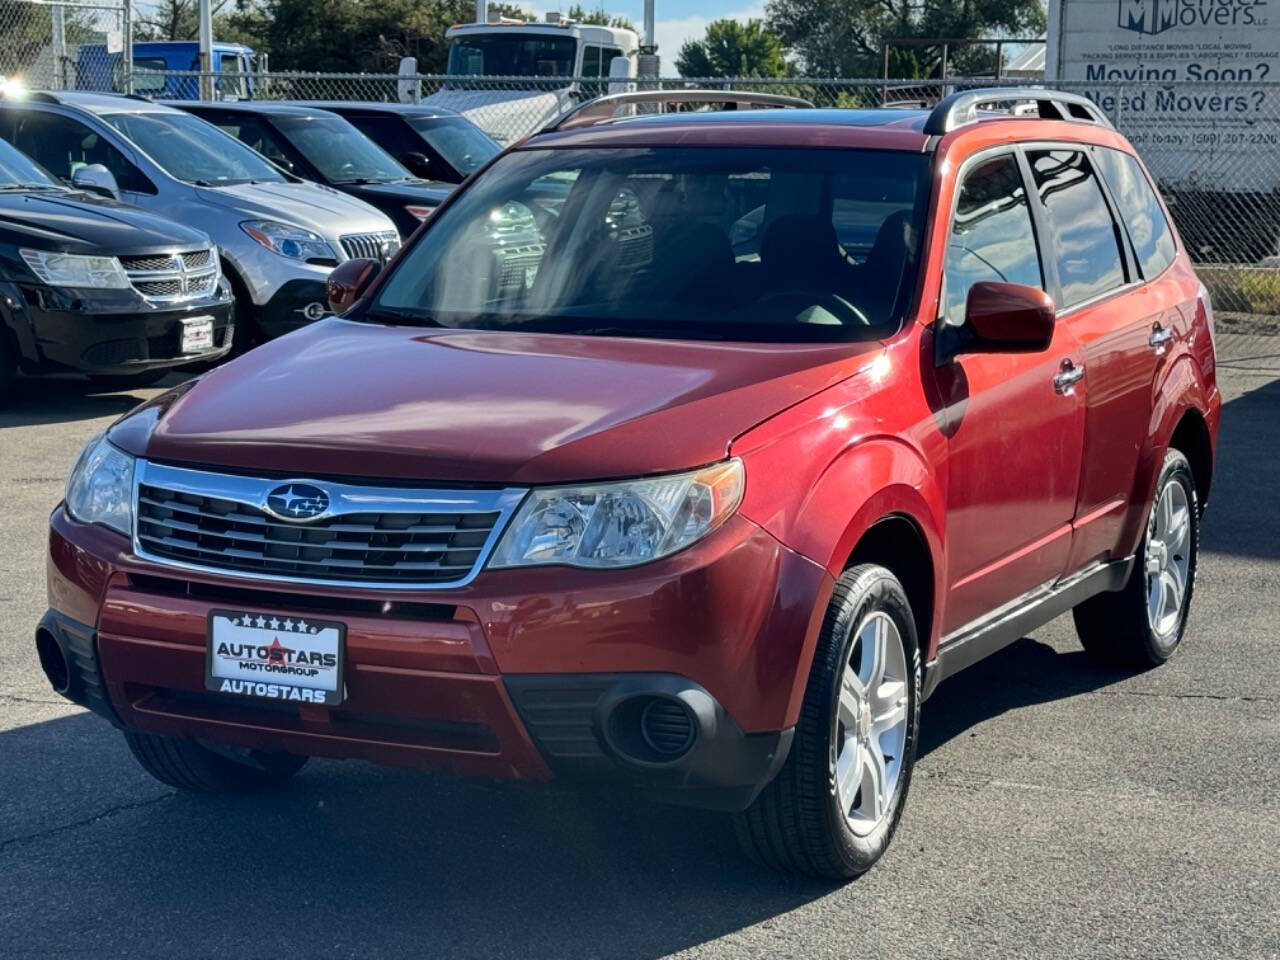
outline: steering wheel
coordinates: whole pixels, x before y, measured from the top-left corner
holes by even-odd
[[[859,308],[835,294],[810,289],[796,288],[774,291],[767,294],[758,301],[759,305],[763,306],[773,301],[795,300],[798,307],[797,314],[804,308],[818,306],[822,307],[842,325],[858,324],[869,327],[872,323]]]

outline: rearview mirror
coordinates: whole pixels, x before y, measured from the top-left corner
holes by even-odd
[[[967,294],[964,324],[957,326],[937,324],[935,353],[939,363],[961,354],[984,353],[1028,353],[1046,351],[1051,344],[1056,320],[1056,311],[1051,297],[1044,291],[1034,287],[1011,283],[980,281],[972,285]]]
[[[342,263],[331,272],[326,282],[326,293],[329,306],[334,314],[342,314],[358,301],[381,270],[381,266],[377,261],[370,259],[352,259]]]
[[[96,163],[83,166],[77,169],[72,176],[72,183],[73,187],[117,200],[121,199],[117,181],[109,169],[102,164]]]
[[[431,166],[429,158],[425,154],[418,152],[408,152],[400,160],[406,168],[416,176],[426,178],[430,176],[430,170]]]

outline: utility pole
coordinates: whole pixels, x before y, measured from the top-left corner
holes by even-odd
[[[133,23],[132,0],[124,0],[122,11],[122,48],[121,52],[122,64],[123,92],[130,95],[134,92],[133,69]]]
[[[53,88],[59,90],[66,89],[67,65],[67,57],[65,37],[65,27],[64,8],[60,5],[56,5],[51,8],[51,44],[54,63]]]
[[[214,98],[214,75],[212,53],[212,41],[211,6],[210,0],[198,0],[199,36],[199,64],[200,76],[199,80],[200,100],[211,102]]]
[[[476,0],[475,13],[475,23],[488,23],[488,5],[487,0]]]

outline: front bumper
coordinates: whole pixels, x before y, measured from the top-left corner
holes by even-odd
[[[231,349],[234,318],[233,301],[229,293],[175,305],[153,305],[131,290],[74,291],[32,285],[21,287],[19,295],[9,299],[15,313],[10,319],[23,366],[31,371],[68,370],[87,373],[126,374],[218,359]],[[182,353],[181,344],[183,320],[206,316],[213,319],[213,348],[199,353]]]
[[[252,583],[229,577],[183,572],[136,560],[123,537],[72,521],[60,507],[52,517],[48,571],[50,608],[90,635],[110,713],[125,727],[248,747],[450,770],[460,774],[531,779],[554,777],[632,782],[659,799],[739,810],[771,779],[785,759],[820,619],[832,582],[821,567],[787,550],[751,522],[736,517],[696,547],[648,567],[607,572],[560,569],[488,571],[467,587],[449,591],[376,591]],[[294,612],[346,623],[346,700],[336,708],[232,698],[204,690],[206,620],[210,609],[230,607],[269,614]],[[651,699],[685,716],[692,727],[689,745],[672,757],[638,750],[627,726]]]
[[[269,339],[281,336],[331,314],[327,301],[325,281],[312,279],[293,279],[284,284],[264,303],[257,306],[257,322],[264,335]]]

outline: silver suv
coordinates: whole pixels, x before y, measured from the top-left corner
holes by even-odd
[[[70,184],[127,201],[208,233],[221,250],[224,270],[237,297],[237,339],[243,345],[259,337],[273,337],[328,314],[324,282],[332,268],[346,259],[368,257],[384,261],[399,247],[398,230],[384,214],[361,201],[287,173],[218,128],[190,114],[138,98],[79,92],[33,93],[25,101],[0,102],[0,135]]]

